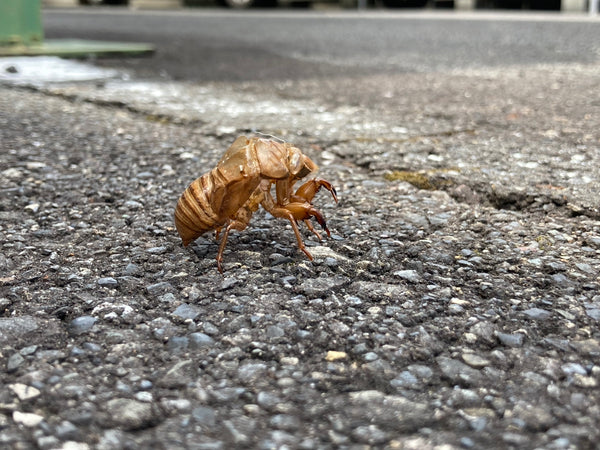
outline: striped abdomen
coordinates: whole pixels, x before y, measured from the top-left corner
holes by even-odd
[[[219,228],[227,221],[228,217],[219,217],[217,212],[214,209],[216,205],[222,203],[222,195],[224,180],[220,179],[218,170],[213,170],[192,182],[182,194],[178,201],[175,211],[175,225],[185,247],[205,232]],[[220,185],[221,189],[216,188]]]

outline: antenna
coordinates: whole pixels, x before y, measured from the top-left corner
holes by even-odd
[[[256,134],[266,137],[271,138],[275,140],[280,141],[281,143],[285,143],[287,142],[283,139],[271,134],[267,134],[254,130],[253,132]]]

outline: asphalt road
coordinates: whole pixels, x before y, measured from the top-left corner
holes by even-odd
[[[594,63],[600,58],[599,22],[588,17],[551,14],[439,13],[431,11],[398,13],[389,11],[357,12],[282,11],[262,10],[243,12],[220,10],[187,10],[163,12],[133,11],[118,9],[45,10],[43,19],[47,38],[78,38],[150,42],[157,46],[156,56],[149,59],[121,59],[104,60],[99,64],[133,70],[141,77],[199,81],[236,81],[293,79],[414,72],[442,71],[459,68],[562,63]]]
[[[158,50],[154,58],[98,60],[96,64],[133,71],[129,76],[89,80],[43,81],[57,72],[78,75],[82,65],[66,66],[59,58],[0,61],[0,380],[0,447],[20,449],[357,449],[595,449],[600,439],[600,237],[598,199],[600,172],[598,21],[561,15],[306,12],[256,11],[241,13],[222,11],[137,12],[84,8],[73,11],[45,11],[47,37],[82,37],[156,42]],[[257,211],[246,231],[231,234],[224,255],[224,276],[215,269],[218,244],[209,233],[184,249],[172,220],[177,199],[190,182],[216,164],[235,137],[257,130],[292,142],[321,167],[318,175],[336,186],[339,203],[320,192],[313,203],[325,216],[332,235],[321,243],[302,225],[303,239],[314,258],[311,262],[299,249],[289,223]]]

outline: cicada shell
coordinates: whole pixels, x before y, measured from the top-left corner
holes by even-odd
[[[306,182],[293,192],[293,187],[296,182],[317,170],[316,164],[293,145],[262,138],[248,138],[241,136],[230,146],[214,169],[193,181],[182,194],[175,209],[175,225],[185,247],[204,233],[215,230],[218,236],[224,228],[217,258],[218,269],[222,272],[222,257],[229,233],[233,229],[241,231],[247,227],[252,215],[260,205],[274,216],[289,220],[295,233],[300,249],[312,260],[312,255],[306,250],[297,226],[297,220],[303,220],[311,231],[321,238],[310,222],[310,218],[315,218],[325,231],[330,234],[323,215],[310,203],[321,187],[325,187],[337,202],[336,191],[330,183],[321,179],[314,179]],[[271,195],[271,188],[275,183],[276,199]]]

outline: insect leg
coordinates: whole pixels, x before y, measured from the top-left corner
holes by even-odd
[[[336,203],[338,202],[337,193],[335,189],[332,184],[325,180],[317,178],[308,181],[300,186],[296,191],[294,195],[294,201],[299,201],[300,199],[310,203],[319,190],[323,187],[328,190],[331,194]]]
[[[269,183],[262,186],[264,195],[262,199],[261,204],[265,210],[275,217],[289,220],[297,240],[298,246],[312,262],[313,258],[307,249],[304,244],[297,224],[297,220],[304,220],[311,216],[295,217],[292,211],[288,208],[289,204],[284,206],[276,204],[268,188],[270,188],[270,183]]]
[[[226,245],[229,234],[231,230],[243,231],[247,226],[251,218],[253,211],[257,209],[258,205],[254,203],[257,198],[262,198],[262,194],[256,192],[247,203],[246,205],[238,210],[235,215],[227,224],[223,233],[216,258],[217,262],[217,267],[220,273],[223,273],[222,263],[224,250]],[[223,227],[219,227],[217,235],[219,234]]]
[[[308,202],[299,203],[301,202],[294,202],[286,205],[283,209],[287,210],[295,220],[301,220],[308,221],[311,217],[315,217],[317,221],[326,232],[330,238],[330,232],[326,224],[325,219],[319,210],[318,210]],[[308,229],[311,229],[310,225]],[[314,230],[310,230],[314,232]]]
[[[224,250],[226,246],[227,241],[230,231],[235,229],[236,230],[241,231],[246,228],[247,224],[237,220],[233,220],[228,223],[222,236],[217,255],[216,259],[217,263],[217,267],[220,273],[223,273],[222,263]]]
[[[307,227],[310,231],[316,235],[320,242],[321,240],[322,242],[322,238],[321,236],[315,229],[309,219],[305,219],[304,222]]]
[[[223,254],[227,241],[228,236],[234,222],[230,222],[225,229],[225,232],[223,233],[216,258],[218,271],[222,274],[223,274],[222,262],[223,258]]]

